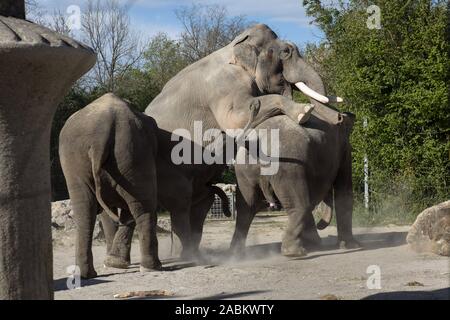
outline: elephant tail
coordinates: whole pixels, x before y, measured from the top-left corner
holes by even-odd
[[[267,178],[263,177],[260,177],[259,185],[262,192],[265,198],[268,203],[275,203],[279,202]]]
[[[318,230],[322,230],[326,228],[331,223],[332,217],[332,210],[327,209],[326,211],[325,209],[325,213],[322,213],[320,221],[318,222],[316,226]]]
[[[326,228],[331,222],[333,214],[333,207],[334,209],[333,200],[333,190],[330,190],[323,202],[324,204],[324,208],[321,212],[321,218],[319,222],[318,222],[316,226],[318,230],[322,230]]]
[[[102,191],[101,174],[103,170],[102,166],[107,157],[108,143],[104,143],[104,150],[99,150],[93,147],[89,150],[89,156],[91,161],[92,167],[92,172],[94,181],[96,198],[98,202],[112,220],[117,224],[121,223],[120,222],[119,216],[112,211],[108,206],[103,199],[102,195]]]
[[[215,194],[221,199],[222,209],[223,212],[226,217],[231,217],[232,214],[231,213],[229,205],[229,201],[228,197],[225,193],[221,188],[217,186],[211,185],[210,187],[211,191]]]

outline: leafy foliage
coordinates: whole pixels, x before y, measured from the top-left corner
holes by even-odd
[[[365,11],[372,2],[363,0],[340,1],[335,6],[324,6],[319,0],[303,0],[307,13],[315,19],[315,23],[324,31],[326,39],[318,45],[311,45],[306,48],[306,55],[317,63],[330,91],[344,95],[346,103],[342,108],[356,113],[357,121],[352,135],[354,190],[359,200],[363,191],[363,159],[366,154],[369,160],[371,211],[365,214],[370,221],[378,221],[383,214],[398,214],[401,221],[409,221],[426,207],[450,197],[450,121],[448,87],[450,80],[450,68],[448,32],[448,12],[447,1],[413,0],[380,0],[375,3],[381,8],[381,29],[370,29],[365,25],[369,14]],[[367,127],[362,126],[365,118],[368,123]]]

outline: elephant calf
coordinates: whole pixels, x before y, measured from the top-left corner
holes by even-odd
[[[135,224],[139,234],[141,257],[141,272],[162,268],[158,255],[158,246],[156,232],[156,207],[157,203],[156,166],[157,139],[156,134],[157,124],[150,116],[132,110],[128,104],[113,94],[107,93],[70,117],[62,129],[59,139],[59,151],[62,167],[67,184],[77,227],[76,252],[76,262],[83,278],[91,278],[97,275],[93,265],[92,247],[92,236],[96,217],[102,211],[121,227]],[[129,258],[109,251],[105,264],[109,266],[121,266],[129,264]],[[116,236],[105,229],[105,236],[112,239]],[[121,238],[113,240],[121,243]]]

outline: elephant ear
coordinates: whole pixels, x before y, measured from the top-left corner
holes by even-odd
[[[232,57],[230,63],[241,66],[244,69],[249,72],[253,75],[255,75],[256,71],[258,52],[256,47],[249,43],[249,35],[243,35],[236,38],[233,46],[233,50]]]

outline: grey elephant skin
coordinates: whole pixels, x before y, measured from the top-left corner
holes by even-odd
[[[92,235],[97,215],[102,213],[103,219],[110,218],[121,228],[128,230],[130,225],[136,225],[139,235],[141,258],[141,271],[160,269],[161,265],[158,256],[158,246],[156,234],[157,176],[156,177],[157,129],[155,121],[147,115],[133,110],[122,100],[112,94],[106,94],[73,115],[68,119],[60,134],[59,149],[62,168],[67,184],[77,227],[76,250],[76,263],[83,278],[91,278],[97,275],[93,265],[92,247]],[[129,248],[130,243],[125,242],[119,237],[122,233],[110,228],[105,228],[105,235],[108,240],[108,255],[104,263],[109,266],[122,267],[129,264],[129,258],[123,255]],[[115,242],[119,243],[115,247],[110,246]]]
[[[204,220],[215,196],[207,187],[224,171],[224,164],[173,164],[171,157],[171,151],[178,141],[171,141],[172,133],[178,129],[186,129],[194,138],[194,121],[201,121],[203,131],[214,128],[221,130],[243,128],[250,118],[249,106],[259,103],[260,109],[254,120],[254,126],[274,116],[285,114],[294,124],[303,123],[308,119],[312,111],[311,105],[295,103],[291,98],[293,84],[301,81],[314,85],[310,80],[318,75],[300,56],[295,45],[280,40],[268,26],[259,24],[246,30],[228,45],[184,69],[167,83],[160,94],[151,103],[144,112],[156,120],[159,129],[158,140],[159,147],[158,160],[159,201],[171,214],[173,229],[180,239],[183,247],[182,256],[191,256],[196,254],[201,237]],[[206,143],[191,140],[193,149],[202,150]]]
[[[256,127],[256,130],[263,129],[271,130],[279,128],[279,158],[273,158],[272,161],[279,161],[278,171],[271,175],[261,175],[261,164],[235,164],[235,170],[239,188],[236,196],[237,216],[236,226],[231,245],[231,252],[240,255],[244,253],[245,242],[251,222],[255,214],[265,206],[264,199],[273,202],[279,201],[288,214],[288,224],[283,238],[281,250],[283,255],[290,256],[301,256],[306,255],[305,245],[316,245],[320,243],[312,212],[316,205],[323,201],[328,207],[328,224],[334,203],[337,221],[338,240],[341,246],[352,248],[360,246],[352,236],[352,190],[351,149],[349,137],[354,121],[354,115],[343,113],[341,124],[331,124],[314,116],[304,125],[298,126],[285,116],[272,117]],[[249,154],[249,150],[242,148],[238,151],[238,157]],[[269,145],[268,155],[274,154]],[[326,226],[322,220],[322,228]]]

